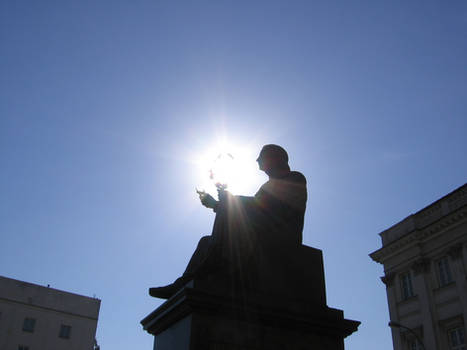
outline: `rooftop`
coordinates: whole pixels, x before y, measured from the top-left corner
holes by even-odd
[[[383,246],[387,245],[407,234],[415,230],[423,229],[425,227],[454,212],[467,204],[467,183],[415,213],[411,215],[384,231],[380,233]]]
[[[20,304],[28,305],[35,307],[66,313],[97,320],[100,306],[100,300],[96,298],[92,298],[56,289],[0,276],[0,301],[8,301]]]

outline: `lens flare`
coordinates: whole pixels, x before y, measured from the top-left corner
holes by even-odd
[[[216,194],[216,187],[221,186],[233,194],[247,194],[253,192],[257,187],[259,172],[255,161],[256,155],[251,150],[237,147],[225,147],[212,147],[203,156],[199,157],[198,166],[200,171],[199,174],[200,181],[197,188],[202,191],[205,191],[212,194]]]
[[[213,163],[213,167],[209,170],[209,174],[210,179],[214,182],[217,187],[228,188],[229,184],[232,184],[232,180],[235,180],[235,174],[238,168],[235,165],[235,159],[231,153],[220,153],[216,158]]]

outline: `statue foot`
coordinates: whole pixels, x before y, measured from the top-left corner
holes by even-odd
[[[190,279],[190,277],[184,275],[176,280],[175,282],[166,286],[149,288],[149,295],[153,297],[164,299],[168,299],[172,296],[186,284]]]

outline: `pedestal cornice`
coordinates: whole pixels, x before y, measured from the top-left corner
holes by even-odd
[[[275,308],[270,305],[264,305],[254,302],[211,294],[188,287],[185,287],[142,320],[141,323],[146,331],[151,334],[156,335],[164,331],[172,324],[191,314],[199,314],[220,315],[224,318],[239,320],[257,319],[262,324],[280,328],[300,329],[309,332],[322,334],[337,335],[345,337],[356,331],[361,322],[345,319],[342,311],[325,306],[320,309],[316,309],[313,313],[308,312],[302,313],[292,313],[287,310]]]

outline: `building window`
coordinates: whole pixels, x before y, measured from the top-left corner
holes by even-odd
[[[59,335],[60,338],[69,339],[71,335],[71,326],[67,325],[61,325]]]
[[[23,327],[22,330],[26,332],[34,332],[35,324],[36,320],[32,318],[25,318],[23,323]]]
[[[401,285],[402,299],[405,300],[409,298],[414,296],[413,288],[412,285],[412,281],[410,272],[409,272],[402,274],[400,277]]]
[[[453,282],[452,274],[450,269],[448,257],[444,257],[438,261],[438,274],[440,287],[448,284],[452,282]]]
[[[29,347],[24,345],[19,345],[18,348],[18,350],[29,350]]]
[[[453,350],[466,350],[467,348],[465,344],[465,337],[464,328],[462,327],[457,327],[459,328],[455,328],[448,331],[449,340],[450,344],[450,349]]]

